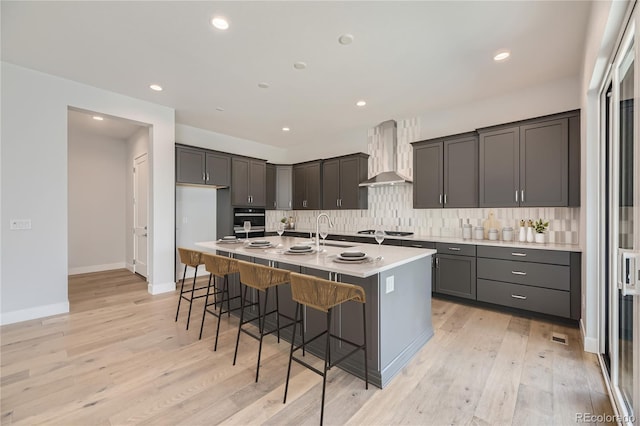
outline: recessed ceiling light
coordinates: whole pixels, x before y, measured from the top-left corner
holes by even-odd
[[[343,45],[348,45],[352,43],[354,39],[354,36],[351,34],[346,33],[346,34],[339,35],[338,42]]]
[[[506,50],[502,50],[504,51],[500,51],[493,57],[494,61],[503,61],[510,57],[510,51]]]
[[[163,90],[162,86],[161,86],[157,84],[152,84],[149,86],[151,90],[157,91],[161,91]]]
[[[288,127],[282,127],[282,131],[285,132],[289,132],[290,130],[290,128]]]
[[[93,116],[92,118],[97,121],[103,121],[104,119],[103,117],[99,116]]]
[[[365,106],[366,105],[366,101],[362,100],[360,100],[356,102],[356,106],[361,107]]]
[[[301,62],[295,62],[293,65],[295,69],[302,70],[307,68],[307,64],[305,62],[299,61]]]
[[[225,108],[220,107],[216,107],[216,110],[221,112],[226,110],[223,109]]]
[[[264,89],[266,89],[270,87],[270,85],[269,84],[265,82],[260,82],[262,83],[258,83],[258,87]]]
[[[220,30],[226,30],[229,28],[229,24],[227,20],[225,18],[221,17],[216,17],[212,18],[211,23],[214,27]]]

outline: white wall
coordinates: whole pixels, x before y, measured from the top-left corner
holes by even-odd
[[[173,290],[175,286],[173,274],[174,244],[174,148],[175,122],[173,109],[132,98],[2,62],[1,67],[2,90],[1,97],[1,198],[0,227],[7,227],[1,234],[1,287],[0,320],[3,324],[68,312],[67,283],[68,266],[67,149],[67,110],[69,106],[125,118],[153,125],[150,149],[151,181],[150,264],[149,291],[153,293]],[[32,219],[32,229],[27,231],[8,231],[9,219]]]
[[[68,184],[69,274],[74,274],[121,268],[125,267],[125,210],[126,144],[124,140],[111,138],[77,131],[71,125],[69,129],[68,146]]]
[[[134,183],[133,176],[133,167],[135,158],[149,151],[150,128],[141,126],[140,130],[130,137],[126,144],[126,195],[125,216],[126,222],[125,226],[126,230],[125,245],[125,257],[126,267],[133,272],[133,260],[134,256],[133,247],[134,243],[132,230],[134,225],[133,210],[133,199],[134,195],[133,188]]]

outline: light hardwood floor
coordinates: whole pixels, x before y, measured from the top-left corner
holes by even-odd
[[[321,378],[303,367],[294,364],[287,405],[282,404],[289,345],[285,342],[278,345],[272,335],[266,340],[259,383],[254,383],[257,342],[243,340],[237,366],[232,366],[237,319],[223,319],[218,351],[213,353],[214,318],[209,315],[202,341],[198,340],[202,303],[194,305],[190,330],[185,332],[186,309],[175,324],[174,319],[178,293],[150,296],[144,281],[125,270],[70,276],[68,289],[72,313],[1,327],[1,424],[119,425],[126,424],[318,424]],[[373,387],[366,392],[362,381],[338,369],[331,371],[327,385],[325,424],[509,424],[518,425],[575,424],[575,413],[612,414],[595,355],[582,352],[578,329],[442,300],[433,299],[434,337],[384,391]],[[568,334],[568,345],[550,342],[552,332]]]

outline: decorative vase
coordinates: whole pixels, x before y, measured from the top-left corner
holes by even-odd
[[[538,243],[545,243],[545,234],[543,233],[536,233],[535,236],[535,242]]]
[[[527,239],[526,237],[527,242],[533,242],[534,240],[533,231],[532,227],[527,227]]]

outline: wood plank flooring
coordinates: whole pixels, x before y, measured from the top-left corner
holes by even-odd
[[[212,351],[216,319],[208,315],[203,340],[198,340],[202,302],[194,304],[189,332],[185,331],[186,309],[182,309],[178,323],[174,322],[177,293],[149,296],[145,281],[124,269],[69,277],[70,313],[1,327],[0,402],[0,424],[88,425],[318,424],[322,378],[301,366],[293,365],[287,405],[282,404],[289,345],[269,336],[263,349],[260,383],[254,383],[257,343],[249,339],[242,339],[237,366],[231,366],[238,320],[223,318],[217,353]],[[362,381],[340,370],[332,370],[328,378],[325,424],[437,424],[512,425],[575,424],[575,413],[613,414],[595,355],[583,352],[578,329],[434,298],[432,305],[435,336],[384,391],[373,387],[366,391]],[[568,345],[551,342],[552,332],[568,334]]]

